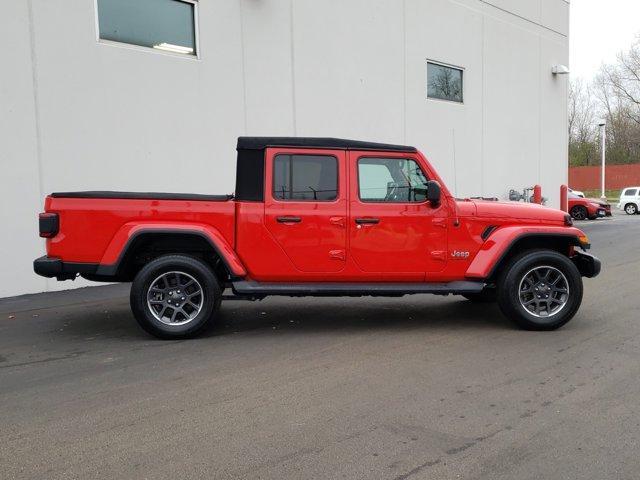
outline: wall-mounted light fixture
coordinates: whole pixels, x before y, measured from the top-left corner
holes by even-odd
[[[569,68],[567,66],[563,65],[554,65],[551,70],[552,74],[556,75],[563,74],[569,74],[570,72]]]

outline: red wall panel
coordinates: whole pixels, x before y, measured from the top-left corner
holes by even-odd
[[[640,185],[640,164],[630,164],[628,165],[614,165],[606,166],[606,189],[620,189],[629,186],[633,186]],[[570,167],[568,176],[569,180],[569,186],[574,189],[581,190],[595,190],[601,188],[601,167],[597,166],[588,166],[586,167]]]

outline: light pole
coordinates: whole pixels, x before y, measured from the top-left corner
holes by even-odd
[[[606,163],[605,159],[606,127],[606,120],[601,120],[598,124],[600,128],[601,138],[601,198],[606,200],[605,189],[605,167]]]

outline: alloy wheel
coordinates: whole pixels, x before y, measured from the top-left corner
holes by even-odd
[[[152,315],[163,324],[175,326],[183,325],[193,320],[202,310],[204,303],[204,292],[199,282],[192,276],[184,272],[176,271],[171,271],[162,274],[152,281],[147,292],[147,305]]]
[[[551,317],[557,314],[564,308],[568,301],[569,297],[569,286],[567,278],[561,271],[554,267],[550,266],[538,266],[528,271],[522,278],[519,285],[519,301],[523,308],[530,314],[539,318],[546,318]]]
[[[587,214],[586,210],[582,207],[574,207],[571,212],[571,215],[574,219],[579,220],[585,220],[587,216]]]

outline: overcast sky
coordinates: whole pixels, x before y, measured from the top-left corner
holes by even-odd
[[[603,62],[608,63],[615,61],[616,55],[620,50],[626,50],[640,32],[640,0],[571,0],[570,7],[570,71],[573,78],[581,77],[586,80],[590,80]]]

